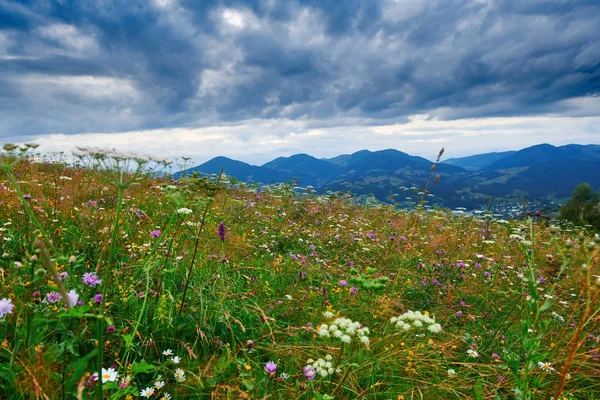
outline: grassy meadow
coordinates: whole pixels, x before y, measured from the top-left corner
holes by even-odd
[[[232,183],[227,177],[160,179],[161,161],[110,152],[84,150],[78,163],[66,163],[58,157],[34,160],[29,156],[36,150],[7,146],[1,155],[0,196],[0,398],[15,399],[199,399],[600,399],[600,319],[597,236],[581,229],[535,219],[508,221],[453,215],[449,210],[399,210],[390,205],[359,205],[346,195],[325,196],[285,184],[260,189]]]

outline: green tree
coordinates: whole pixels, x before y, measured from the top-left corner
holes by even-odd
[[[575,189],[571,198],[566,204],[561,207],[560,212],[560,218],[568,220],[578,224],[589,224],[593,226],[597,229],[600,229],[600,195],[592,190],[591,186],[587,183],[581,183]]]

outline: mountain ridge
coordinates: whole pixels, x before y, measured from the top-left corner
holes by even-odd
[[[176,174],[178,176],[196,171],[206,174],[216,174],[223,167],[226,174],[244,182],[269,184],[293,181],[300,185],[311,186],[322,192],[328,190],[351,192],[357,195],[372,195],[381,201],[388,201],[392,198],[403,197],[402,191],[409,187],[426,188],[433,195],[432,202],[443,206],[484,205],[492,198],[503,201],[515,201],[526,198],[531,201],[552,202],[568,198],[578,183],[587,182],[596,188],[600,187],[600,174],[596,173],[600,168],[600,145],[582,145],[574,144],[555,146],[545,143],[514,151],[486,153],[441,161],[432,169],[434,163],[420,156],[414,156],[395,149],[388,149],[376,151],[363,150],[330,158],[316,158],[307,154],[297,154],[287,157],[280,157],[258,166],[221,156],[212,159],[202,164]]]

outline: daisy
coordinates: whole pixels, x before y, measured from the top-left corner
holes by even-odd
[[[175,374],[174,374],[177,381],[180,382],[184,382],[186,379],[185,372],[183,369],[179,368],[177,368]]]
[[[102,368],[102,381],[103,383],[108,382],[112,382],[116,381],[118,377],[118,373],[115,369],[111,368],[106,369]]]
[[[175,356],[171,358],[171,361],[175,364],[179,364],[181,360],[182,359],[178,356]]]
[[[165,386],[165,383],[166,382],[157,380],[157,381],[154,382],[154,387],[156,390],[160,390],[161,388]]]
[[[470,350],[467,350],[467,354],[471,357],[473,358],[477,358],[479,356],[478,352],[472,349],[468,349]]]
[[[154,394],[154,389],[150,387],[148,387],[141,391],[140,392],[140,396],[143,397],[149,398],[150,397]]]
[[[170,349],[168,349],[162,352],[162,354],[166,356],[171,356],[173,353],[174,352]]]

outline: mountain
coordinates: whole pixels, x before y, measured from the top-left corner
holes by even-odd
[[[327,159],[318,159],[306,154],[298,154],[288,157],[279,157],[261,166],[256,166],[224,157],[216,157],[199,166],[186,170],[186,175],[196,170],[206,174],[217,174],[223,166],[226,174],[246,182],[267,184],[294,181],[303,186],[312,186],[320,192],[331,191],[350,192],[356,195],[371,195],[382,201],[404,201],[407,197],[414,201],[423,196],[417,193],[427,188],[427,200],[434,204],[453,207],[484,207],[492,197],[495,204],[503,202],[534,202],[549,203],[567,199],[579,183],[588,182],[593,188],[600,189],[600,146],[572,144],[558,147],[547,144],[541,144],[513,152],[489,153],[447,160],[439,164],[432,170],[433,161],[392,149],[377,151],[364,150]]]
[[[503,152],[496,152],[481,154],[459,158],[452,158],[442,161],[443,164],[448,164],[460,167],[471,171],[475,171],[483,169],[492,164],[506,157],[516,153],[516,151],[507,151]]]
[[[276,173],[282,171],[290,175],[301,185],[318,185],[342,173],[343,168],[326,161],[315,158],[306,154],[299,154],[289,157],[280,157],[261,166],[272,170]]]
[[[498,170],[510,168],[532,166],[538,164],[547,162],[571,160],[586,160],[600,162],[600,146],[596,145],[569,145],[558,147],[548,144],[541,144],[526,148],[516,152],[493,163],[484,168],[487,170]]]
[[[193,172],[200,172],[204,174],[218,174],[222,167],[225,174],[235,177],[241,181],[253,183],[264,183],[266,184],[289,181],[293,178],[287,171],[275,171],[271,169],[252,165],[225,157],[220,156],[212,159],[198,166],[183,171],[185,175],[189,175]],[[182,174],[179,172],[176,178]]]
[[[353,173],[364,173],[376,171],[394,172],[403,168],[430,170],[433,163],[427,159],[417,156],[412,156],[394,149],[389,149],[372,152],[367,150],[362,150],[352,154],[340,156],[325,160],[335,165],[341,166],[346,174]],[[438,171],[447,172],[463,172],[464,169],[456,166],[444,165],[439,164],[437,167]]]

